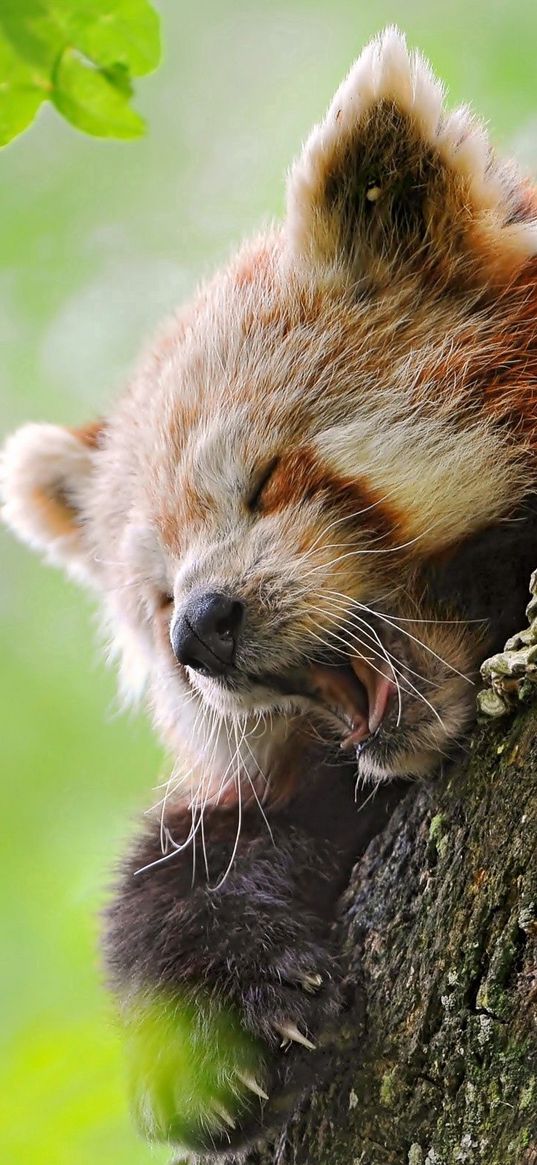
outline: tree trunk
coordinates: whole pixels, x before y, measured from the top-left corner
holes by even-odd
[[[347,1008],[321,1053],[322,1073],[318,1086],[304,1097],[277,1142],[247,1156],[250,1165],[537,1165],[537,894],[535,860],[537,849],[537,712],[530,707],[509,720],[476,729],[467,760],[431,786],[410,789],[385,831],[373,841],[357,866],[341,906],[340,930],[347,974]]]

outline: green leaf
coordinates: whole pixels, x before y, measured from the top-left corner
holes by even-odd
[[[44,94],[36,88],[20,85],[0,83],[0,147],[5,145],[29,126],[33,120],[44,98]]]
[[[91,135],[127,139],[138,137],[144,132],[144,120],[128,105],[128,97],[123,88],[116,87],[106,74],[83,59],[76,50],[66,48],[55,71],[52,101],[56,107],[71,124]]]
[[[122,64],[132,76],[147,74],[158,66],[160,55],[159,19],[156,13],[146,0],[53,0],[54,12],[67,30],[71,43],[103,69]]]
[[[50,79],[50,74],[58,54],[65,43],[65,34],[58,24],[48,0],[0,0],[0,30],[5,41],[20,59],[35,70],[45,81]]]
[[[20,60],[9,45],[0,41],[0,146],[5,144],[22,131],[31,123],[41,103],[48,95],[46,89],[37,82],[32,70]]]
[[[148,0],[0,0],[0,145],[4,145],[29,125],[43,100],[49,99],[70,123],[89,134],[106,137],[135,138],[144,132],[144,121],[128,104],[133,91],[132,78],[146,74],[158,65],[160,54],[159,19]]]

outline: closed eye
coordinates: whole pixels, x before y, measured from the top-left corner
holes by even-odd
[[[257,512],[261,508],[263,493],[269,482],[279,462],[279,457],[275,455],[265,467],[255,481],[251,492],[247,499],[247,507],[251,513]]]

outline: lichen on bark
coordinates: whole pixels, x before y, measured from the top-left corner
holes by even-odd
[[[345,1009],[319,1057],[320,1081],[302,1097],[293,1117],[274,1143],[250,1152],[247,1165],[537,1165],[537,710],[528,706],[512,720],[476,727],[467,757],[433,783],[410,789],[383,833],[374,840],[355,869],[342,903],[338,928],[345,969]]]

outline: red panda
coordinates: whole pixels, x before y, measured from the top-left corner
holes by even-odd
[[[233,1152],[280,1121],[288,1083],[304,1080],[299,1050],[282,1058],[280,1041],[312,1048],[316,1034],[337,1003],[337,960],[329,925],[351,862],[400,794],[397,778],[422,777],[452,755],[473,718],[479,665],[521,622],[533,556],[537,382],[537,195],[512,164],[498,160],[480,123],[464,108],[446,113],[442,85],[392,28],[365,48],[289,172],[285,221],[251,241],[167,324],[109,417],[76,431],[45,424],[24,426],[7,441],[2,462],[4,517],[17,535],[99,593],[125,694],[144,696],[175,765],[162,808],[133,847],[107,918],[105,948],[110,979],[137,1059],[133,1087],[138,1120],[148,1135],[212,1156]],[[377,798],[360,817],[353,806],[356,780],[381,785]]]

